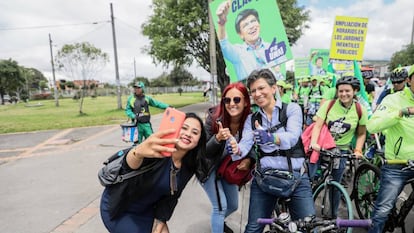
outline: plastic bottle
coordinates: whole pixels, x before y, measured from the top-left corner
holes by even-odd
[[[374,157],[376,150],[377,149],[373,146],[371,146],[368,150],[368,152],[366,154],[366,158],[371,159]]]

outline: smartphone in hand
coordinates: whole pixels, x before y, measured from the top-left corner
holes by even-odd
[[[160,125],[159,130],[174,129],[175,129],[175,133],[169,134],[163,137],[164,138],[172,139],[173,138],[178,138],[179,136],[180,131],[185,119],[186,115],[185,113],[178,110],[177,109],[168,107],[164,112],[163,115]],[[166,146],[171,148],[175,148],[175,144],[168,144],[164,146]],[[171,153],[165,152],[161,153],[165,156],[171,156]]]

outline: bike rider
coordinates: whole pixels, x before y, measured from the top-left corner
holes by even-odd
[[[414,64],[408,73],[408,83],[410,87],[405,87],[402,91],[386,96],[376,110],[368,122],[367,127],[368,131],[372,133],[381,132],[385,135],[386,139],[385,146],[385,158],[389,160],[401,159],[402,160],[414,160],[414,127],[412,127],[414,124],[414,99]],[[390,165],[386,164],[381,167],[380,187],[373,211],[372,220],[373,224],[368,233],[382,232],[389,214],[396,202],[397,198],[405,186],[405,182],[409,179],[414,178],[414,171],[410,170],[401,170],[405,165]]]
[[[350,76],[344,76],[336,82],[337,95],[337,99],[326,101],[321,107],[316,114],[316,122],[312,131],[311,144],[311,148],[314,150],[319,151],[323,148],[318,143],[323,124],[326,123],[330,132],[334,138],[336,146],[340,149],[342,154],[347,154],[351,148],[352,140],[355,134],[357,138],[354,153],[357,158],[362,156],[362,148],[364,144],[366,136],[366,124],[368,116],[365,108],[361,108],[361,116],[359,116],[357,104],[355,100],[355,96],[360,87],[360,82],[356,77]],[[333,169],[333,179],[338,182],[341,182],[346,166],[347,158],[340,158],[338,167]],[[339,193],[336,192],[333,198],[335,215],[339,204]],[[332,100],[334,103],[328,113],[328,108]]]
[[[406,84],[408,73],[406,69],[401,67],[398,67],[393,70],[390,76],[390,80],[392,84],[392,88],[387,88],[383,90],[377,100],[376,105],[379,105],[385,97],[386,96],[393,93],[403,90]]]

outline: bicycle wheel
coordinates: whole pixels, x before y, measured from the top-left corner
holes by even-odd
[[[374,203],[379,189],[380,183],[380,169],[376,166],[370,163],[362,163],[356,170],[354,179],[353,184],[353,189],[351,197],[354,201],[358,215],[360,219],[367,219],[371,217],[371,214],[374,207]]]
[[[324,183],[319,186],[314,193],[313,196],[316,213],[316,217],[324,219],[334,219],[338,218],[345,219],[353,219],[353,214],[352,203],[350,198],[347,192],[343,186],[339,183],[335,181],[331,181],[328,183]],[[339,199],[337,212],[333,206],[332,195],[335,191],[340,195]],[[341,229],[335,232],[346,232],[351,233],[353,228],[348,228],[346,229]]]

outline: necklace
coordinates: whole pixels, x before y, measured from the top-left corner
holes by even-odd
[[[170,176],[170,189],[171,195],[174,195],[175,192],[178,191],[177,180],[176,176],[180,169],[175,167],[174,164],[174,163],[171,159]]]

